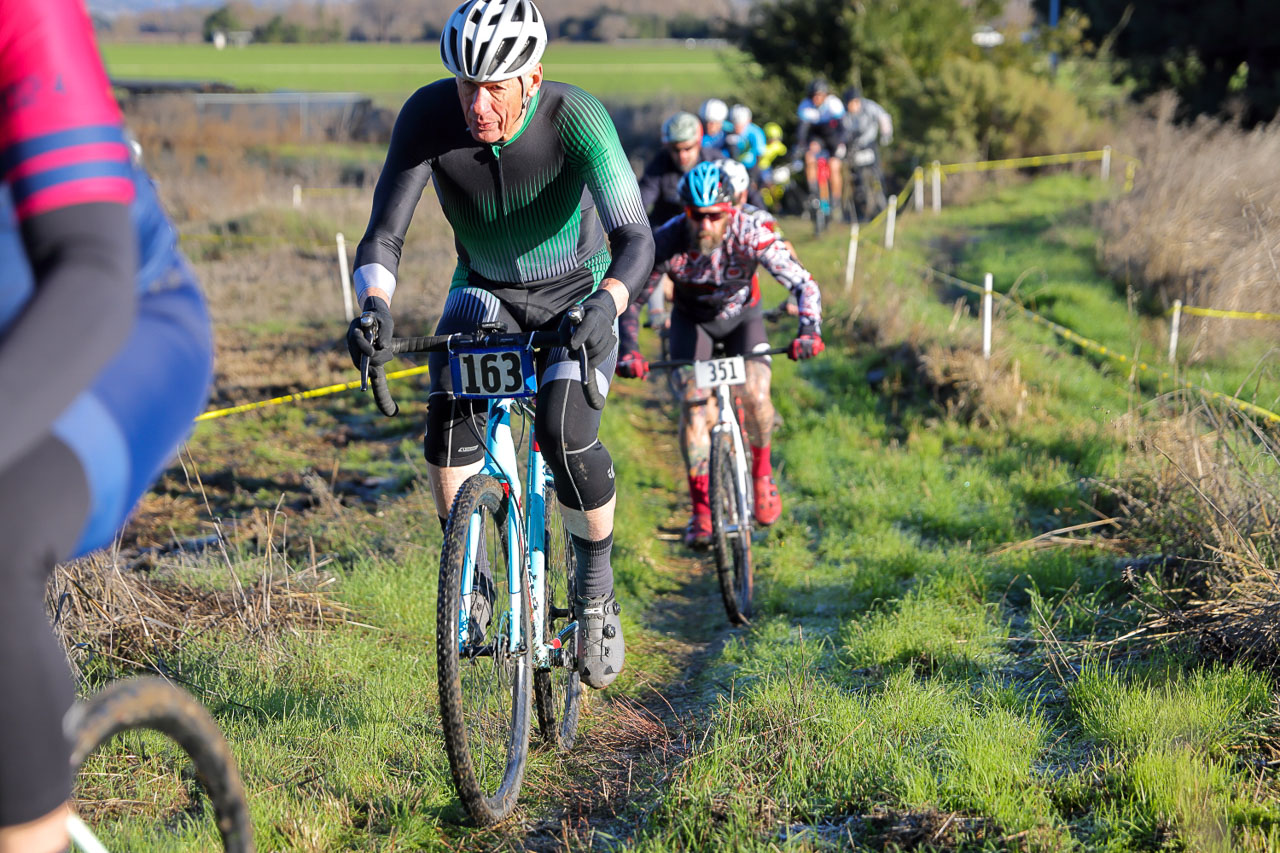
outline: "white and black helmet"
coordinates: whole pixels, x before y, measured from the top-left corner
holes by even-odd
[[[440,47],[443,64],[452,73],[465,80],[481,83],[510,79],[527,73],[538,64],[545,49],[548,38],[543,16],[531,0],[467,0],[454,11],[445,26],[441,38]]]

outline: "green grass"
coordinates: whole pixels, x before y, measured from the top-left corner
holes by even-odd
[[[107,68],[113,78],[216,81],[256,90],[353,91],[368,94],[381,104],[396,107],[416,89],[446,75],[432,43],[407,44],[255,45],[218,51],[208,44],[134,44],[105,42],[101,47]],[[598,97],[615,100],[648,101],[658,96],[699,100],[708,92],[730,91],[734,83],[726,64],[742,61],[736,51],[676,46],[638,46],[552,42],[543,62],[547,79],[579,85]]]
[[[190,449],[207,479],[222,466],[257,489],[217,495],[219,510],[243,518],[275,489],[298,503],[297,467],[341,463],[338,482],[390,478],[390,486],[336,511],[296,511],[288,526],[292,548],[334,556],[334,594],[361,622],[259,643],[215,636],[191,644],[178,663],[226,730],[244,767],[261,849],[354,850],[484,849],[523,844],[530,829],[568,833],[575,849],[593,844],[641,851],[890,848],[912,838],[926,849],[1149,850],[1273,849],[1280,840],[1271,680],[1245,667],[1207,667],[1175,646],[1153,657],[1112,645],[1142,618],[1106,543],[1008,548],[1115,508],[1094,483],[1129,471],[1128,446],[1115,420],[1144,406],[1153,388],[1135,387],[1109,363],[1064,346],[1040,327],[1009,318],[997,328],[1002,360],[1018,363],[1028,392],[1023,415],[959,416],[895,357],[975,346],[976,320],[953,320],[955,294],[911,271],[905,262],[954,263],[965,277],[995,266],[1003,280],[1037,267],[1054,273],[1021,291],[1086,334],[1143,340],[1145,321],[1127,313],[1123,291],[1093,268],[1087,206],[1099,197],[1096,182],[1056,177],[1007,189],[941,217],[903,218],[897,259],[866,252],[856,298],[890,306],[905,338],[872,344],[835,293],[847,240],[839,233],[814,242],[799,222],[783,223],[828,295],[827,354],[809,363],[774,362],[774,399],[783,422],[773,449],[785,506],[783,520],[756,541],[758,616],[750,629],[725,628],[710,578],[688,578],[689,553],[653,532],[668,531],[686,501],[664,388],[624,385],[612,397],[601,434],[614,456],[620,500],[614,559],[628,640],[628,671],[604,697],[593,696],[581,752],[568,759],[541,750],[532,757],[521,822],[487,833],[461,826],[438,731],[432,639],[439,536],[422,477],[415,432],[426,391],[410,383],[396,389],[406,414],[374,425],[350,396],[199,427]],[[158,773],[151,788],[163,803],[122,825],[117,837],[128,850],[208,849],[208,821],[158,840],[146,835],[147,814],[171,812],[182,797],[180,778]],[[644,748],[621,746],[623,696],[657,710],[677,759],[663,764]],[[623,784],[610,768],[625,766],[628,796],[611,811],[582,807],[583,794]],[[127,745],[105,757],[106,766],[135,775],[147,767]],[[365,430],[340,451],[316,440],[343,429]],[[872,385],[867,372],[888,366],[896,378]],[[682,647],[708,641],[700,659]],[[676,701],[671,713],[653,691]]]

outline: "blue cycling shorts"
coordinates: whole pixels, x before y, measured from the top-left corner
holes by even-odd
[[[140,296],[136,325],[123,348],[53,425],[52,432],[78,456],[92,495],[88,517],[72,557],[78,557],[110,543],[136,503],[169,463],[207,401],[212,375],[212,343],[208,312],[192,271],[181,256],[175,254],[169,268]]]

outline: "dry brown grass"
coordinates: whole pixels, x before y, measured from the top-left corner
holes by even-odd
[[[1179,298],[1187,304],[1220,309],[1280,313],[1280,122],[1246,131],[1229,122],[1202,119],[1187,127],[1173,124],[1175,102],[1171,95],[1154,101],[1147,113],[1128,128],[1122,149],[1141,158],[1134,190],[1107,207],[1101,215],[1105,238],[1102,258],[1114,276],[1146,294],[1153,307],[1166,308]],[[1200,339],[1192,360],[1214,352],[1242,334],[1261,335],[1280,341],[1280,324],[1193,319],[1184,334]]]
[[[1141,642],[1160,645],[1177,636],[1194,641],[1205,656],[1221,660],[1248,659],[1276,671],[1280,665],[1280,435],[1228,409],[1202,404],[1171,420],[1138,423],[1129,457],[1139,462],[1132,476],[1109,486],[1120,499],[1120,534],[1135,550],[1152,556],[1132,571],[1136,582],[1149,582],[1157,591]]]
[[[335,579],[323,570],[328,560],[317,560],[313,551],[303,565],[296,565],[285,553],[284,531],[276,515],[264,512],[256,519],[258,547],[251,552],[232,543],[220,524],[209,537],[140,551],[105,550],[57,568],[46,590],[55,629],[76,669],[99,657],[111,666],[171,673],[179,655],[210,633],[270,645],[278,636],[349,620],[350,611],[328,599],[323,592]]]

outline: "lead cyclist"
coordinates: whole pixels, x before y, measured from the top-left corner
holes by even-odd
[[[483,322],[503,322],[510,331],[560,330],[563,346],[538,359],[535,435],[550,469],[577,560],[577,617],[585,629],[579,668],[583,681],[597,690],[611,683],[624,666],[624,646],[611,564],[616,493],[611,455],[598,438],[601,414],[587,404],[574,351],[585,346],[592,380],[606,394],[617,356],[616,320],[652,270],[654,245],[638,186],[608,113],[594,97],[574,86],[544,80],[540,61],[548,40],[543,16],[531,0],[468,0],[457,7],[443,29],[439,48],[444,66],[453,76],[422,87],[408,99],[397,118],[384,167],[376,186],[368,228],[357,250],[354,283],[364,310],[377,315],[379,333],[371,343],[353,321],[347,340],[356,367],[366,355],[376,369],[391,359],[392,309],[402,245],[414,210],[429,181],[452,228],[459,257],[436,334],[474,331]],[[433,353],[428,360],[431,380],[424,445],[433,497],[442,526],[462,482],[483,468],[486,402],[455,399],[446,353]],[[565,320],[567,309],[581,303],[585,318],[575,327]]]

